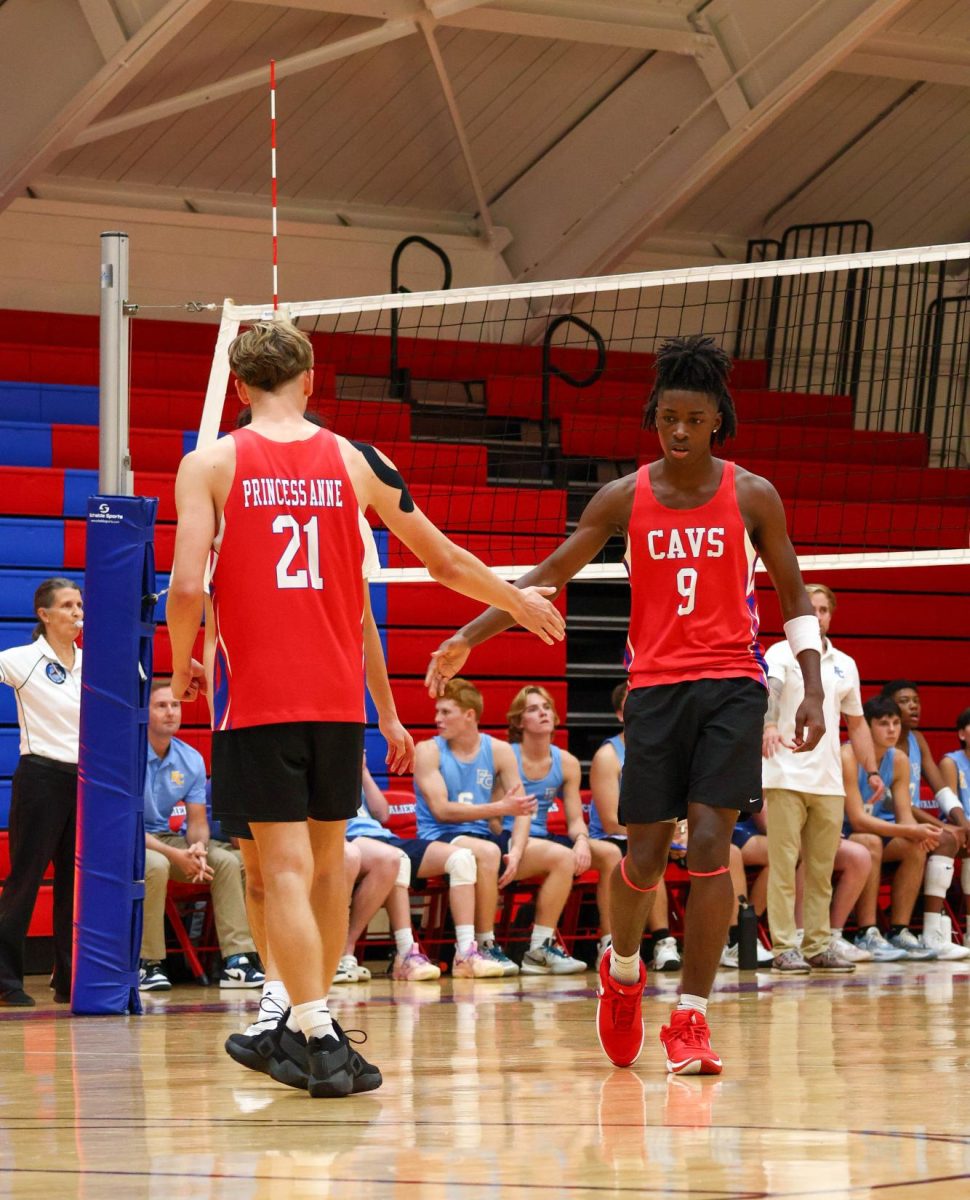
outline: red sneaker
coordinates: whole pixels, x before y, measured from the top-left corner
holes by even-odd
[[[641,959],[639,982],[632,985],[624,985],[610,975],[612,952],[608,951],[603,957],[599,968],[600,984],[598,991],[597,1030],[600,1043],[606,1055],[616,1066],[625,1067],[632,1065],[641,1053],[644,1037],[641,1002],[646,980],[646,968]]]
[[[667,1070],[674,1074],[721,1074],[722,1062],[710,1045],[710,1031],[705,1018],[696,1010],[675,1010],[671,1015],[670,1024],[661,1028],[660,1039],[667,1056]]]

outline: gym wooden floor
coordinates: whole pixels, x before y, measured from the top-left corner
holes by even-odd
[[[50,1003],[43,978],[27,981],[40,1003],[34,1010],[0,1010],[0,1198],[229,1200],[522,1198],[622,1196],[752,1200],[771,1197],[949,1200],[970,1195],[970,1088],[970,973],[955,965],[866,966],[849,978],[781,980],[771,975],[720,972],[710,1019],[726,1070],[719,1079],[668,1079],[653,1028],[665,1019],[677,990],[677,976],[652,977],[644,1010],[650,1029],[642,1058],[633,1070],[613,1070],[602,1057],[594,1032],[593,976],[394,985],[383,979],[338,990],[334,1008],[344,1026],[368,1029],[366,1053],[384,1069],[385,1084],[376,1094],[338,1101],[314,1101],[236,1066],[221,1050],[225,1035],[247,1024],[252,1003],[240,994],[183,985],[164,996],[148,996],[142,1018],[77,1018]]]

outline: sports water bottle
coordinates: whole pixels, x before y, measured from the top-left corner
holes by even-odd
[[[745,896],[739,896],[738,927],[738,956],[739,970],[756,970],[758,965],[757,956],[758,932],[758,920],[757,915]]]

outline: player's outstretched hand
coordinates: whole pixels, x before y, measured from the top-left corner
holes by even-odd
[[[764,758],[769,759],[773,757],[781,747],[794,749],[793,745],[785,741],[781,736],[776,725],[768,724],[763,729],[762,753]]]
[[[465,638],[458,633],[443,642],[432,654],[425,678],[425,684],[431,697],[437,699],[443,692],[447,682],[459,672],[470,654],[471,648]]]
[[[806,696],[797,710],[795,717],[794,750],[797,754],[810,751],[817,746],[825,731],[825,724],[821,698]]]
[[[547,597],[555,594],[556,588],[531,586],[521,590],[512,615],[518,624],[539,637],[548,644],[563,640],[565,633],[565,619],[554,605]]]
[[[413,768],[415,748],[413,737],[396,717],[391,719],[379,721],[379,729],[389,745],[385,762],[393,774],[400,774],[411,772]]]

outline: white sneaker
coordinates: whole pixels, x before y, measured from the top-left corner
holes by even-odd
[[[670,972],[680,970],[682,963],[675,937],[669,936],[656,942],[654,947],[651,966],[654,971],[663,972]]]
[[[596,963],[596,970],[598,971],[603,958],[612,945],[611,938],[606,938],[599,943],[597,952]]]
[[[333,978],[333,984],[341,984],[363,982],[370,980],[371,974],[369,969],[359,964],[355,956],[351,955],[344,955],[339,961],[336,973]]]
[[[832,934],[828,948],[847,961],[855,963],[872,961],[873,956],[870,951],[852,943],[839,934]]]
[[[723,948],[720,955],[719,966],[727,968],[738,969],[739,965],[739,955],[738,944],[732,946],[728,945]]]
[[[941,917],[939,925],[934,928],[924,928],[921,940],[926,947],[936,950],[936,957],[938,961],[961,961],[970,957],[970,949],[959,945],[952,940],[952,925],[949,917]]]
[[[759,965],[767,965],[773,962],[775,955],[773,949],[765,947],[759,938],[756,944],[756,949],[757,961]]]
[[[585,972],[587,968],[585,963],[572,957],[551,938],[547,938],[540,946],[528,950],[523,956],[521,968],[523,974],[572,974]]]

